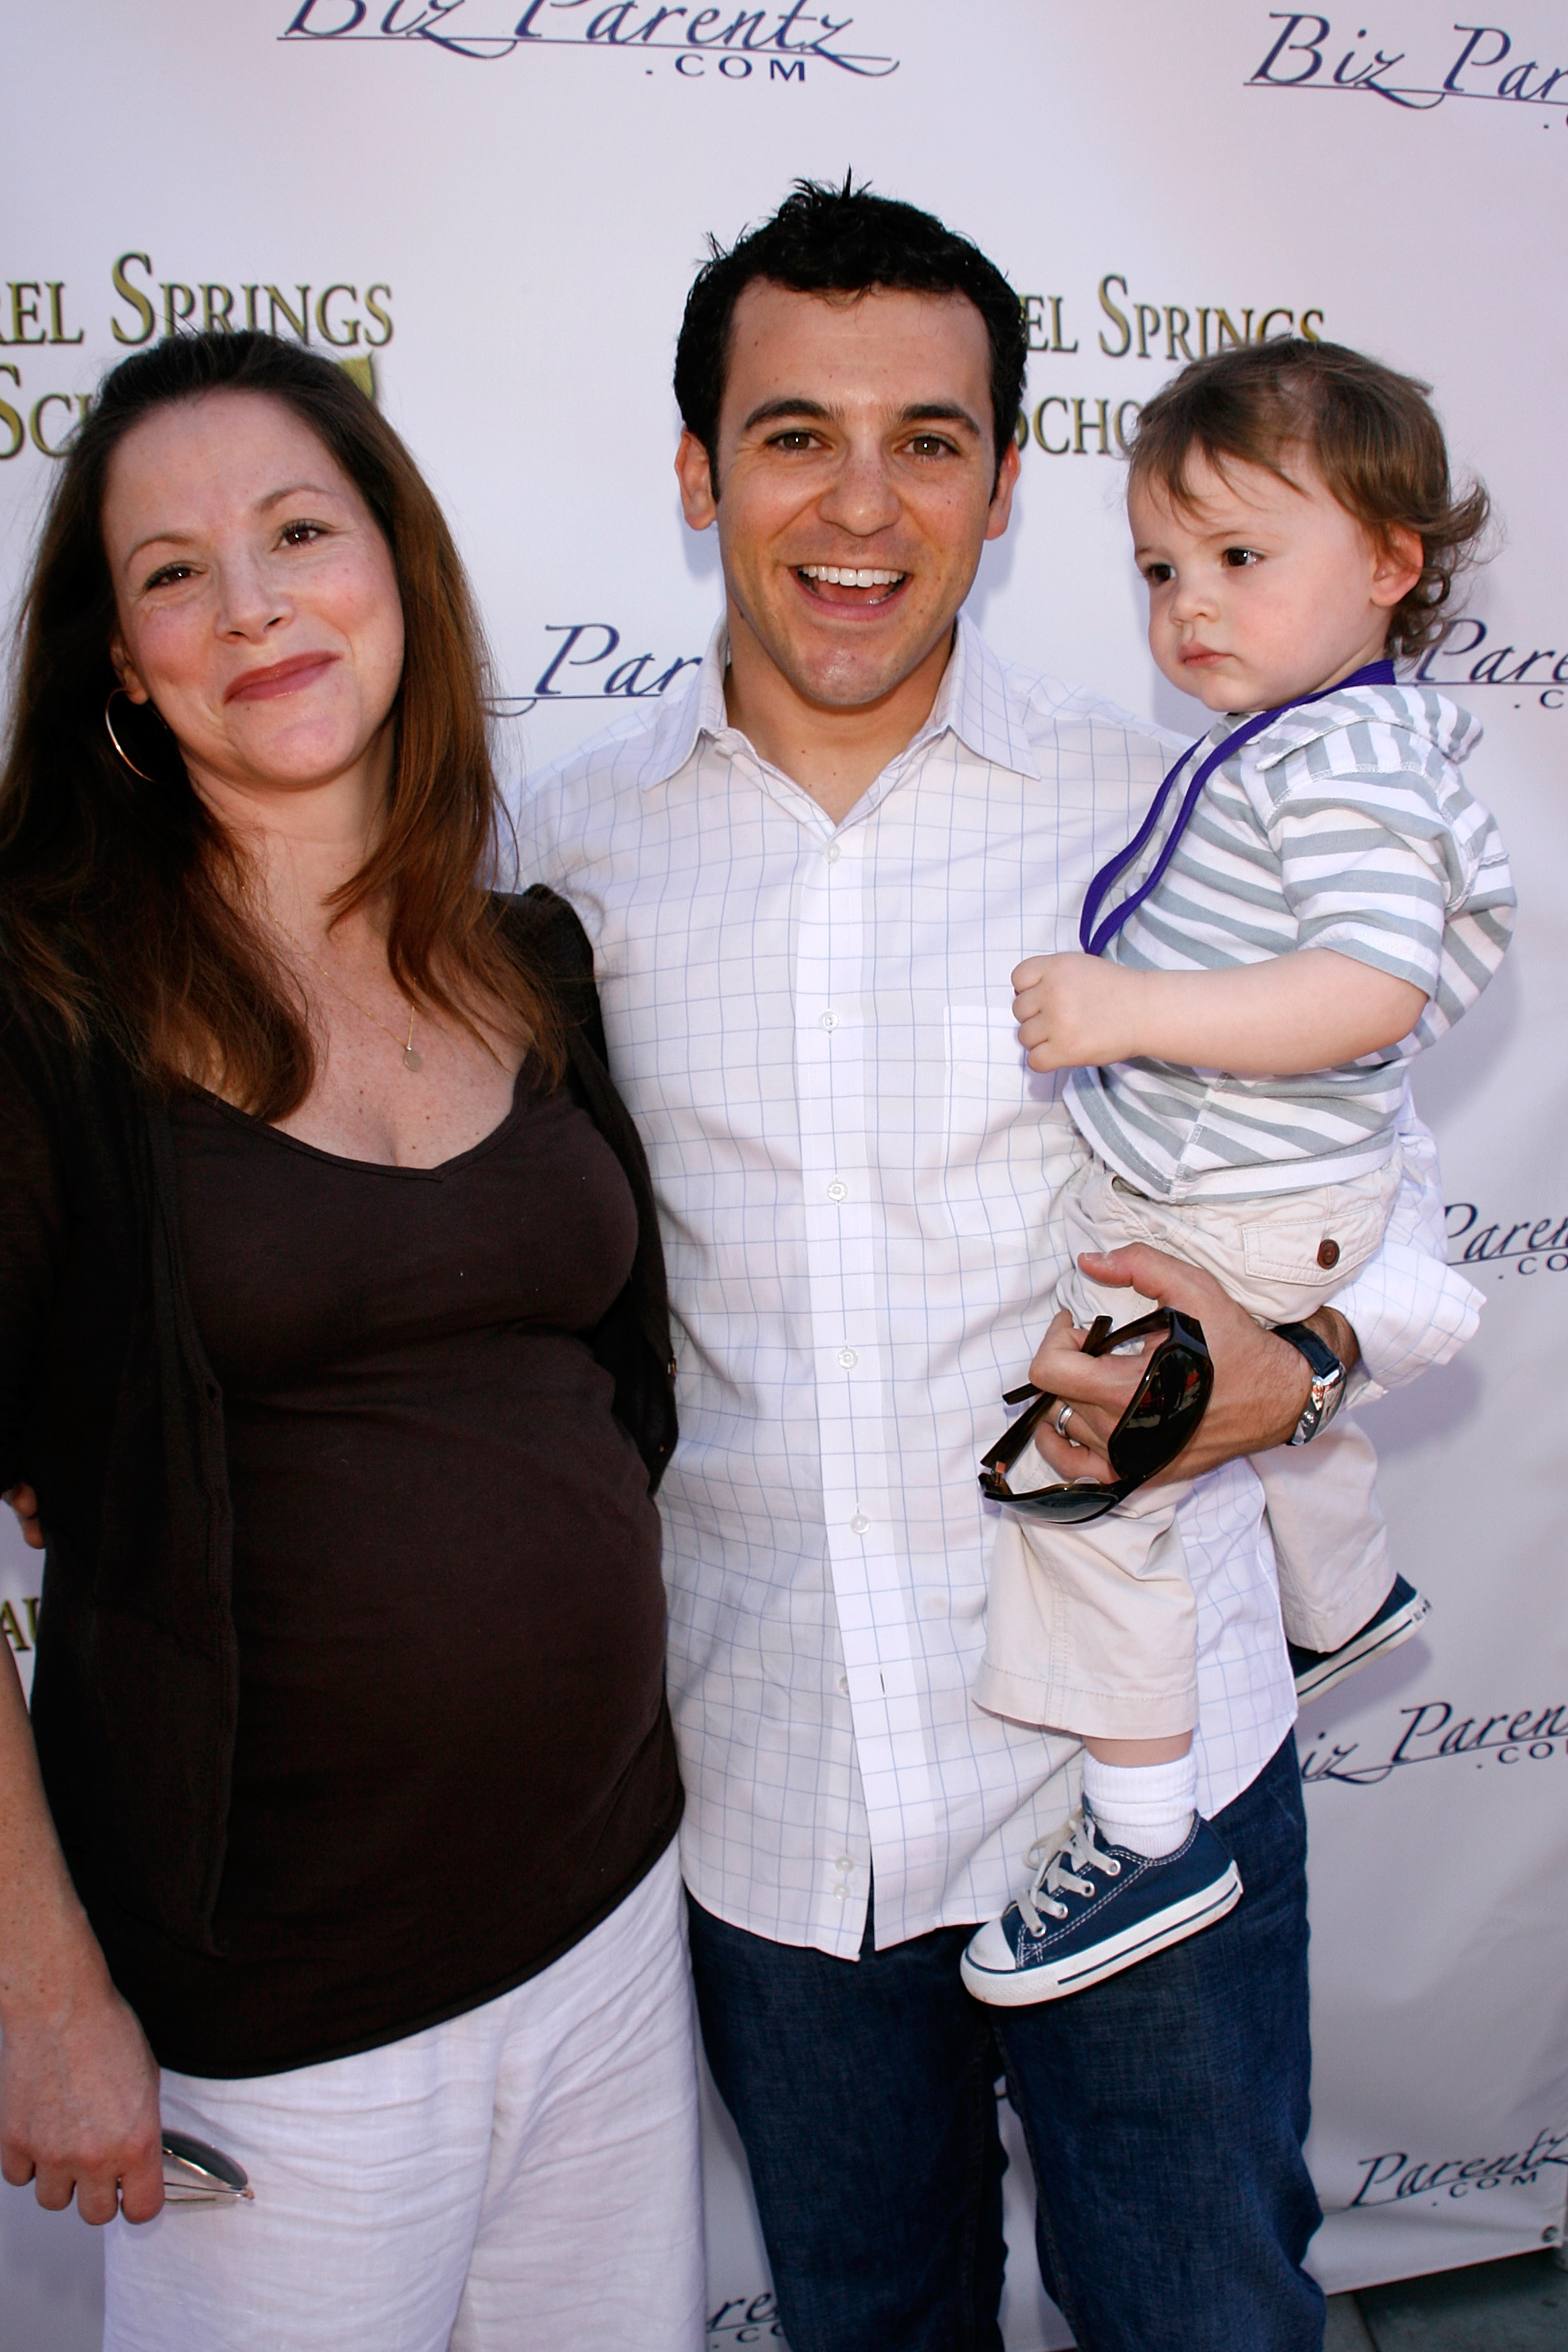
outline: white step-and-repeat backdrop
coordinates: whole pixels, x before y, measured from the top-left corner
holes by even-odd
[[[972,609],[1004,655],[1077,677],[1194,733],[1194,710],[1156,677],[1120,512],[1120,446],[1142,403],[1188,354],[1292,329],[1354,343],[1433,382],[1458,463],[1482,472],[1500,510],[1500,549],[1426,673],[1473,706],[1487,726],[1473,776],[1510,840],[1523,902],[1518,946],[1478,1011],[1420,1070],[1416,1091],[1443,1143],[1453,1247],[1487,1294],[1481,1334],[1461,1360],[1373,1412],[1398,1563],[1436,1602],[1426,1635],[1308,1711],[1300,1730],[1311,1824],[1316,2051],[1314,2170],[1329,2217],[1311,2260],[1332,2289],[1527,2249],[1560,2234],[1568,2174],[1568,1981],[1561,1959],[1561,1890],[1568,1860],[1568,1617],[1563,1599],[1568,1238],[1561,1011],[1568,993],[1568,617],[1561,405],[1567,355],[1558,273],[1568,195],[1568,15],[1547,0],[1499,0],[1493,20],[1460,24],[1427,0],[1371,0],[1289,13],[1258,1],[794,0],[684,7],[603,0],[54,0],[8,13],[0,344],[0,594],[14,593],[58,451],[105,366],[183,324],[259,322],[361,363],[445,499],[474,571],[526,761],[564,750],[637,696],[658,696],[704,646],[720,595],[713,543],[682,531],[672,476],[671,350],[685,290],[710,229],[726,238],[773,208],[795,175],[856,173],[968,230],[1009,273],[1026,301],[1032,343],[1023,483],[1014,529],[987,553]],[[97,2344],[95,2242],[78,2223],[0,2190],[0,2347],[37,2352]],[[713,2347],[773,2337],[764,2262],[726,2124],[710,2132]],[[1009,2346],[1021,2352],[1067,2340],[1035,2284],[1022,2153],[1010,2172]],[[37,1568],[7,1528],[0,1559],[0,1629],[28,1666]]]

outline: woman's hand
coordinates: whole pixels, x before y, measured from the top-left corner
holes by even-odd
[[[1300,1352],[1258,1325],[1234,1302],[1212,1276],[1143,1244],[1133,1244],[1102,1255],[1084,1255],[1079,1264],[1092,1281],[1110,1286],[1130,1286],[1143,1297],[1186,1312],[1202,1325],[1214,1365],[1215,1387],[1194,1439],[1161,1475],[1163,1479],[1190,1478],[1238,1455],[1258,1453],[1285,1443],[1294,1431],[1310,1392],[1311,1374]],[[1082,1357],[1082,1338],[1064,1311],[1054,1318],[1029,1370],[1034,1384],[1072,1406],[1068,1438],[1057,1433],[1054,1411],[1037,1433],[1036,1445],[1060,1478],[1110,1481],[1114,1477],[1104,1449],[1142,1373],[1142,1355]],[[1352,1328],[1330,1307],[1306,1318],[1350,1369],[1360,1355]],[[1157,1336],[1142,1343],[1145,1351],[1160,1344]]]
[[[31,1487],[24,1484],[19,1484],[5,1493],[3,1499],[12,1509],[17,1517],[23,1540],[30,1549],[45,1549],[45,1538],[39,1519],[37,1496]]]
[[[21,1687],[6,1644],[0,1643],[0,2174],[14,2186],[35,2180],[38,2203],[58,2210],[76,2199],[84,2220],[102,2224],[121,2209],[131,2221],[149,2221],[163,2206],[158,2070],[134,2014],[117,1992],[69,1875],[45,1796]]]
[[[121,2210],[131,2222],[152,2220],[163,2203],[157,2067],[137,2020],[100,1966],[84,1970],[84,1981],[32,2016],[7,2010],[0,2049],[0,2171],[12,2186],[35,2181],[37,2203],[52,2210],[67,2208],[74,2195],[83,2221],[102,2225]]]

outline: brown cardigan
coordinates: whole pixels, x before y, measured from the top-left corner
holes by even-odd
[[[0,1012],[0,1492],[21,1480],[36,1488],[47,1544],[34,1677],[33,1723],[47,1791],[62,1843],[92,1911],[92,1889],[196,1952],[214,1951],[211,1923],[224,1864],[239,1678],[230,1599],[231,1547],[222,1396],[198,1339],[182,1265],[168,1113],[107,1049],[78,1054],[12,988]],[[652,1192],[642,1146],[609,1078],[588,940],[567,903],[540,887],[508,903],[508,915],[558,991],[568,1024],[566,1086],[617,1154],[637,1202],[640,1237],[632,1276],[591,1343],[616,1382],[615,1406],[657,1486],[677,1438],[667,1295]]]

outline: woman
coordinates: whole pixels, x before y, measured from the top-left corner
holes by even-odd
[[[47,1538],[33,1708],[37,1759],[15,1675],[0,1671],[0,2141],[5,2179],[107,2221],[109,2352],[261,2347],[696,2347],[702,2321],[692,2040],[673,1845],[680,1798],[664,1694],[656,1484],[675,1437],[662,1268],[643,1155],[605,1074],[586,940],[561,900],[489,897],[497,802],[486,746],[479,643],[458,561],[433,499],[396,436],[341,371],[268,336],[168,340],[114,371],[61,470],[32,580],[0,820],[0,1480]],[[245,2168],[255,2201],[198,2215],[161,2206],[160,2116]]]

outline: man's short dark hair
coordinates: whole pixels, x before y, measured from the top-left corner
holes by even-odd
[[[735,306],[745,287],[759,278],[799,292],[858,294],[874,289],[936,295],[961,294],[973,304],[986,326],[991,355],[991,396],[996,468],[1016,432],[1023,388],[1026,344],[1020,299],[1000,270],[971,242],[921,209],[855,186],[850,174],[839,188],[801,179],[773,217],[726,249],[710,237],[711,257],[700,271],[688,298],[677,350],[674,383],[683,423],[707,451],[714,493],[718,497],[718,430]]]

